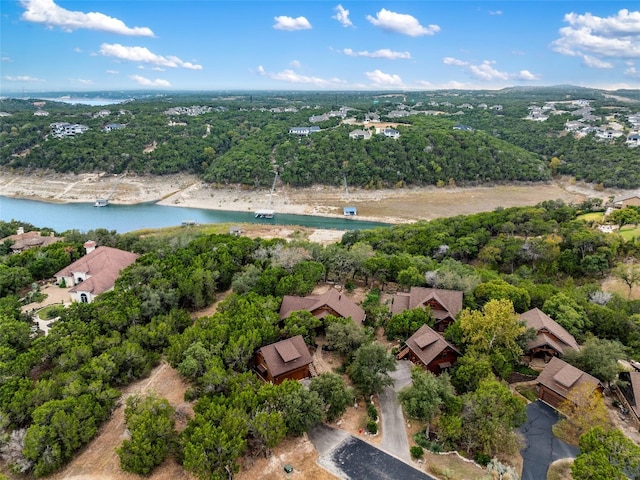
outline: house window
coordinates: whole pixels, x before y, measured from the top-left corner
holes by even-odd
[[[88,298],[86,293],[82,293],[80,296],[80,299],[81,303],[88,303]]]

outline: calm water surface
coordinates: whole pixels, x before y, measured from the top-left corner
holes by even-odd
[[[59,233],[73,229],[85,232],[92,229],[103,228],[123,233],[148,228],[157,228],[181,225],[183,221],[194,221],[199,224],[222,223],[252,223],[301,226],[330,229],[348,230],[367,229],[389,225],[382,223],[361,221],[349,218],[337,218],[284,214],[276,214],[275,218],[270,220],[254,218],[253,212],[235,212],[165,206],[149,203],[134,205],[111,205],[101,208],[94,207],[92,203],[80,203],[58,204],[30,200],[0,197],[0,220],[6,221],[17,220],[29,223],[39,227],[49,227]]]

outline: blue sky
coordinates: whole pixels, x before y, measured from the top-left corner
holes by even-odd
[[[493,89],[516,85],[548,85],[569,84],[609,89],[640,88],[640,3],[636,1],[513,1],[493,2],[471,1],[338,1],[107,0],[0,0],[0,92],[127,90],[148,89],[169,90],[376,90]]]

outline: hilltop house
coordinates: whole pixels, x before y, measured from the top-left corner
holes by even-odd
[[[349,133],[349,138],[352,139],[367,139],[371,138],[372,135],[370,131],[361,129],[357,129],[352,131]]]
[[[554,356],[561,356],[568,350],[579,350],[579,347],[574,337],[560,325],[536,307],[520,315],[520,319],[524,321],[527,328],[531,328],[537,331],[536,337],[528,342],[525,353],[532,356],[541,356],[545,357]]]
[[[408,358],[415,364],[419,365],[435,374],[438,374],[450,368],[457,360],[461,356],[461,352],[455,347],[446,341],[442,336],[427,325],[423,325],[410,337],[405,341],[405,346],[397,355],[398,360]]]
[[[293,127],[289,129],[289,134],[291,134],[301,136],[307,136],[313,133],[319,132],[321,130],[320,127],[316,126],[313,126],[309,127]]]
[[[268,382],[276,384],[282,383],[285,379],[298,380],[304,379],[310,377],[310,365],[312,362],[312,357],[306,345],[302,336],[299,335],[294,337],[261,347],[256,353],[254,358],[255,364],[255,369],[261,378]]]
[[[429,307],[435,319],[435,328],[438,332],[442,332],[455,320],[455,316],[462,310],[463,292],[452,290],[439,289],[420,287],[411,287],[410,293],[396,293],[393,298],[391,308],[391,314],[396,315],[406,310]]]
[[[24,227],[19,227],[16,234],[4,238],[0,240],[0,243],[10,242],[12,243],[10,247],[12,253],[20,253],[31,248],[44,247],[63,240],[61,237],[55,237],[53,232],[48,236],[42,236],[40,231],[36,231],[24,232]]]
[[[397,139],[400,137],[400,133],[398,130],[390,128],[384,128],[381,133],[386,137],[390,138]]]
[[[329,315],[345,318],[350,317],[355,323],[360,325],[364,322],[366,315],[363,309],[336,289],[332,288],[325,293],[318,295],[311,295],[304,297],[291,296],[289,295],[284,296],[280,310],[280,315],[281,319],[287,318],[292,312],[297,311],[304,310],[308,311],[317,318],[322,319]]]
[[[69,292],[73,302],[91,303],[97,295],[112,289],[121,271],[136,261],[139,255],[129,252],[105,246],[97,247],[95,241],[87,241],[84,245],[87,253],[81,258],[55,274],[58,285],[65,285],[70,288]]]
[[[538,390],[538,397],[544,402],[557,409],[560,404],[569,397],[570,393],[578,386],[587,383],[593,386],[593,391],[603,392],[603,387],[599,380],[585,372],[582,371],[557,357],[553,357],[545,367],[537,378]]]

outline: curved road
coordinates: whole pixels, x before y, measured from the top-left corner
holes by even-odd
[[[411,384],[411,371],[412,363],[408,361],[400,361],[396,363],[396,370],[390,373],[394,381],[393,385],[385,388],[379,396],[381,413],[380,411],[381,422],[382,438],[380,448],[386,452],[406,462],[411,462],[409,443],[405,426],[405,421],[402,409],[397,399],[397,393],[406,386]]]

